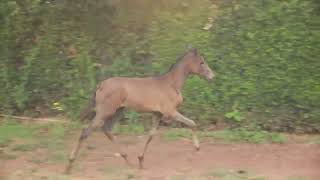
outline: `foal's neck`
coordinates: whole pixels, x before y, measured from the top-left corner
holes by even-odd
[[[167,80],[178,93],[180,93],[184,85],[185,81],[189,74],[189,70],[186,68],[186,64],[182,62],[176,64],[169,72],[164,75],[165,79],[166,80]]]

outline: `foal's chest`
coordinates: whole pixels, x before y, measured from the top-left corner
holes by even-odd
[[[183,98],[181,92],[177,92],[177,105],[181,104],[183,102]]]
[[[181,92],[177,90],[173,90],[175,91],[171,91],[169,95],[167,96],[171,98],[167,99],[169,100],[168,104],[172,104],[172,106],[176,107],[183,102],[183,98]]]

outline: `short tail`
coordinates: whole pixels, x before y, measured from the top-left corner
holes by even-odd
[[[95,117],[96,113],[95,109],[96,101],[95,102],[96,96],[96,91],[95,91],[92,96],[90,100],[87,105],[83,108],[80,114],[80,121],[91,120]]]

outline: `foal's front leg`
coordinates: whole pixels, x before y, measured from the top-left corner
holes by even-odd
[[[196,123],[192,120],[184,116],[178,112],[176,111],[174,114],[173,119],[177,121],[181,122],[188,126],[192,131],[192,136],[194,145],[197,151],[200,150],[199,140],[198,139],[196,131],[197,131],[197,127]]]
[[[154,118],[153,116],[152,123],[152,127],[149,133],[149,135],[147,141],[145,143],[143,151],[138,157],[139,163],[139,168],[142,169],[143,169],[143,166],[144,156],[147,150],[148,146],[151,141],[153,137],[156,133],[160,123],[161,118],[160,116],[162,115],[157,114]]]

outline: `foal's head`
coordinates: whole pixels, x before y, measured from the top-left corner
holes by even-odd
[[[204,59],[200,54],[197,49],[193,48],[193,50],[192,48],[186,57],[185,56],[186,60],[187,66],[190,72],[190,73],[199,75],[203,77],[208,80],[210,80],[214,78],[214,73],[207,64],[204,60]]]

